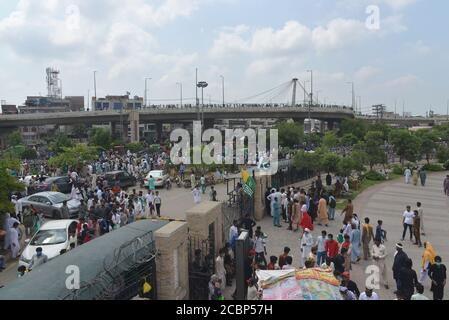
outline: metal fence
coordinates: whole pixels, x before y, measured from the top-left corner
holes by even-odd
[[[278,172],[271,177],[271,187],[277,188],[281,188],[285,186],[293,185],[301,181],[307,180],[315,176],[315,172],[303,169],[304,170],[299,170],[292,166],[290,166],[279,169]]]
[[[130,241],[115,249],[113,254],[104,259],[104,268],[92,281],[81,283],[79,290],[73,290],[68,294],[64,293],[60,298],[62,300],[128,300],[140,294],[140,295],[153,300],[157,300],[156,273],[156,251],[152,231],[145,234]],[[145,281],[149,283],[152,288],[150,292],[143,295],[142,289]]]

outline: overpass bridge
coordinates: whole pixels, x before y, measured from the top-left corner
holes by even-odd
[[[202,111],[195,107],[175,108],[146,108],[138,110],[117,110],[70,112],[42,113],[10,115],[0,115],[0,131],[6,133],[19,127],[26,126],[61,125],[68,125],[83,124],[87,125],[110,124],[113,132],[118,125],[124,132],[128,132],[128,125],[131,129],[131,141],[139,141],[139,124],[155,123],[158,138],[162,133],[162,125],[167,124],[191,122],[199,118],[204,120],[203,124],[204,128],[212,128],[216,120],[239,120],[262,119],[290,119],[302,123],[308,118],[317,119],[328,123],[328,128],[333,128],[334,123],[338,123],[345,119],[354,118],[354,113],[351,108],[341,107],[324,107],[318,106],[310,107],[295,106],[297,107],[284,106],[254,105],[217,107],[205,105]]]
[[[388,124],[392,125],[396,124],[397,125],[405,126],[409,127],[414,126],[433,126],[442,123],[449,122],[446,118],[442,120],[437,118],[415,117],[398,117],[396,118],[392,117],[388,117],[380,119],[379,120],[376,116],[358,115],[355,117],[358,119],[365,120],[371,122],[377,122],[377,121]]]
[[[115,111],[65,112],[10,115],[4,115],[0,116],[0,129],[10,128],[14,128],[22,126],[37,126],[53,124],[55,125],[92,124],[98,124],[116,122],[130,122],[129,117],[133,114],[137,114],[141,123],[154,123],[158,122],[167,123],[189,122],[197,119],[198,111],[195,107],[191,108],[150,108],[138,110]],[[213,120],[256,119],[291,119],[303,121],[309,117],[309,108],[301,107],[262,107],[258,106],[250,107],[217,107],[213,108],[205,106],[205,108],[201,111],[204,121]],[[355,118],[352,109],[343,107],[311,107],[310,112],[311,118],[330,122],[338,122],[344,119]]]

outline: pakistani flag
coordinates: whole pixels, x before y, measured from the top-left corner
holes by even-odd
[[[241,174],[243,182],[243,189],[245,193],[251,197],[253,197],[255,190],[255,183],[254,178],[246,171],[248,170],[242,170]]]

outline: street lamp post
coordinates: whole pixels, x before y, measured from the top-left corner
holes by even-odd
[[[96,111],[96,104],[97,96],[96,81],[96,75],[97,71],[93,71],[94,77],[94,96],[95,94],[94,102],[95,100],[94,105],[92,109],[95,109]]]
[[[354,112],[355,102],[355,95],[354,86],[354,82],[347,82],[347,84],[351,84],[352,88],[352,108]]]
[[[306,84],[310,82],[310,80],[304,80],[303,83],[304,99],[304,105],[305,107],[307,103],[306,94],[308,97],[308,93],[306,91]]]
[[[180,82],[175,83],[180,86],[180,107],[182,110],[183,104],[183,90],[182,83]]]
[[[323,92],[321,91],[323,90],[317,90],[316,93],[316,101],[318,105],[319,103],[319,93]]]
[[[202,110],[202,112],[201,121],[203,125],[204,119],[204,87],[205,89],[208,85],[208,83],[204,81],[201,81],[197,83],[197,87],[200,88],[201,88]]]
[[[225,86],[224,77],[225,76],[221,75],[220,76],[222,80],[222,105],[224,109],[225,106]]]
[[[147,86],[147,82],[148,80],[152,80],[152,78],[148,77],[146,77],[145,80],[145,91],[144,98],[145,102],[144,100],[145,108],[149,107],[148,106],[148,96],[147,92],[148,92]]]
[[[313,102],[313,70],[307,70],[307,72],[310,72],[311,76],[311,81],[310,79],[311,85],[310,100],[308,113],[308,117],[310,125],[311,127],[311,109]]]

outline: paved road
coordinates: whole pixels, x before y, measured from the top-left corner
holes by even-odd
[[[449,244],[448,240],[449,222],[449,198],[445,197],[442,190],[442,182],[447,173],[436,173],[428,176],[426,187],[405,185],[402,179],[386,182],[373,187],[362,193],[354,202],[356,212],[361,219],[368,217],[375,226],[378,219],[383,220],[384,228],[388,233],[388,240],[386,244],[389,255],[387,261],[390,290],[382,288],[377,291],[382,299],[394,299],[395,282],[392,277],[391,267],[395,250],[395,245],[400,239],[402,235],[402,214],[405,210],[405,205],[411,205],[413,209],[417,201],[422,202],[424,210],[424,220],[426,236],[421,238],[423,242],[427,240],[432,243],[437,253],[442,256],[444,263],[449,267]],[[267,245],[268,255],[274,255],[279,256],[282,252],[284,246],[288,246],[292,249],[293,265],[299,266],[300,251],[299,246],[299,234],[286,230],[287,224],[282,222],[283,228],[276,228],[272,226],[272,220],[268,217],[259,223],[268,235]],[[413,245],[407,240],[403,242],[405,251],[413,261],[415,271],[419,274],[423,249]],[[358,286],[363,291],[366,278],[365,271],[370,262],[362,260],[359,264],[353,265],[351,276]],[[335,221],[331,222],[327,229],[316,225],[313,234],[315,240],[324,228],[330,233],[337,234],[342,225],[342,218],[338,212]],[[425,285],[425,294],[431,299],[430,284],[428,281]],[[445,289],[445,300],[449,297]]]

